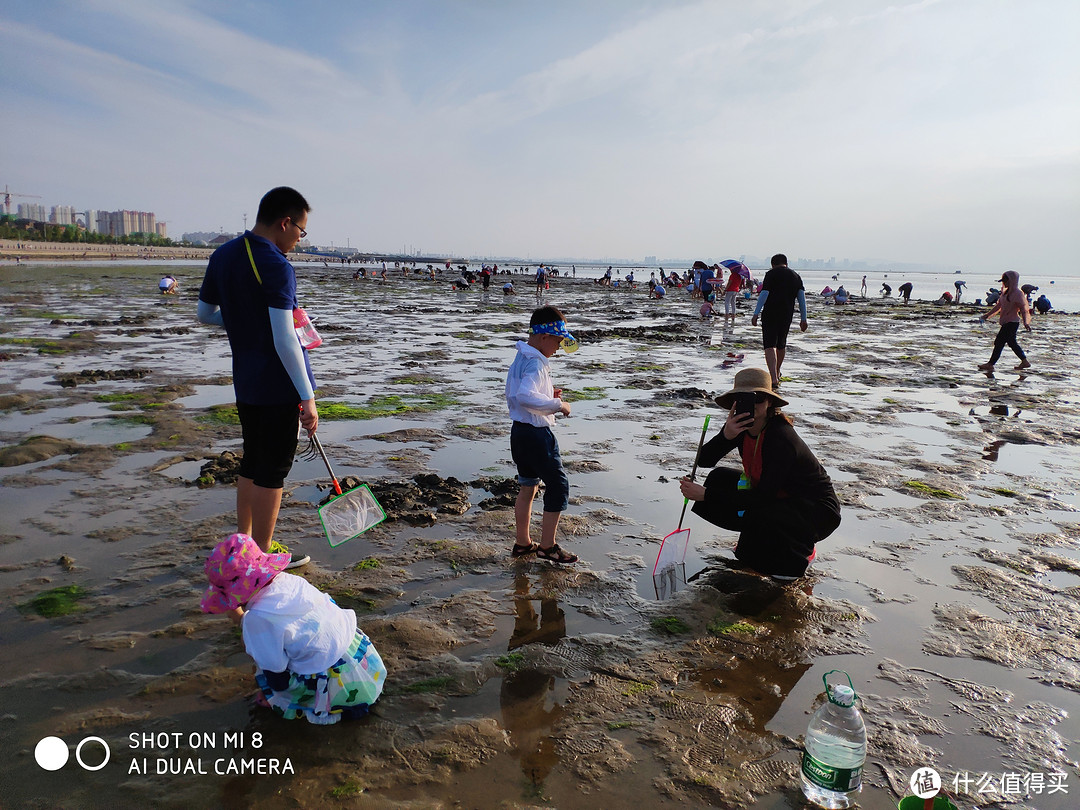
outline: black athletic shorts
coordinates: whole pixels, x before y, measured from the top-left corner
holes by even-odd
[[[777,322],[773,320],[762,319],[763,348],[767,349],[771,348],[782,349],[786,349],[786,344],[791,325],[791,318],[786,321]]]
[[[299,417],[299,403],[284,405],[252,405],[237,402],[237,407],[243,435],[243,451],[239,475],[252,480],[257,486],[273,489],[283,488],[284,481],[291,468],[298,443]]]

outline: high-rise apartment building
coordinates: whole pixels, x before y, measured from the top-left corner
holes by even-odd
[[[78,219],[85,216],[85,225],[88,232],[120,237],[138,233],[156,235],[166,238],[166,223],[157,221],[156,214],[152,212],[127,210],[107,211],[92,209],[82,212],[69,205],[57,205],[48,210],[41,204],[20,203],[17,207],[17,218],[38,222],[45,222],[62,226],[78,224]]]
[[[49,221],[51,224],[62,225],[71,225],[75,223],[75,210],[73,206],[65,205],[52,206]]]
[[[141,233],[152,234],[156,234],[156,217],[154,213],[150,212],[135,212],[137,216],[137,224],[136,231]]]
[[[19,203],[17,207],[17,218],[29,220],[37,222],[47,222],[46,210],[44,206],[40,204],[33,204]]]

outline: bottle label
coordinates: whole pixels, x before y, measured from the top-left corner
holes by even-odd
[[[812,783],[822,788],[842,792],[848,792],[861,789],[861,780],[862,766],[848,769],[832,767],[813,758],[809,753],[804,751],[801,767],[803,775]]]

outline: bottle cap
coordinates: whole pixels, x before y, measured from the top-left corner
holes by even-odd
[[[829,694],[829,701],[839,706],[849,707],[854,705],[856,698],[856,693],[851,688],[841,685],[833,686]]]
[[[825,690],[829,701],[837,705],[849,707],[854,705],[857,696],[849,675],[845,672],[841,670],[831,670],[823,675],[822,679],[825,686]],[[847,680],[847,685],[830,685],[828,681],[829,676],[838,673],[844,675]]]

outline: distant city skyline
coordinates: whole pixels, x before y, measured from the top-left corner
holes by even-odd
[[[406,245],[399,250],[350,245],[346,240],[350,252],[374,253],[407,256],[425,256],[537,264],[541,262],[553,264],[601,264],[606,263],[677,268],[691,265],[698,259],[714,262],[726,258],[734,258],[756,268],[768,268],[770,258],[742,253],[701,255],[694,258],[678,257],[659,258],[650,254],[638,259],[629,256],[613,257],[557,256],[538,258],[516,254],[494,254],[476,253],[465,255],[444,251],[426,251]],[[113,226],[96,227],[90,230],[121,236],[136,232],[155,232],[166,237],[166,222],[160,221],[149,231],[139,230],[147,221],[144,217],[154,217],[154,213],[128,211],[102,212],[91,209],[84,211],[68,205],[52,205],[21,203],[17,205],[18,217],[31,210],[40,217],[36,221],[63,225],[74,224],[77,215],[96,220],[93,215],[112,215]],[[852,270],[909,269],[937,270],[952,269],[949,265],[938,263],[905,262],[886,258],[800,257],[791,259],[792,266],[804,269],[839,270],[848,269]],[[243,233],[243,229],[219,229],[188,232],[172,237],[178,241],[207,242],[222,235],[233,236]],[[324,244],[305,240],[301,244],[326,249],[345,249],[344,245]],[[255,224],[253,215],[245,225]]]
[[[429,245],[448,255],[639,257],[756,255],[883,257],[899,263],[1028,271],[1057,265],[1080,253],[1080,48],[1080,3],[1067,0],[748,0],[554,0],[545,4],[327,2],[298,7],[282,0],[235,4],[188,0],[95,0],[89,3],[7,3],[0,6],[0,111],[5,123],[0,185],[48,200],[94,200],[98,209],[157,211],[173,233],[241,229],[267,189],[282,184],[298,188],[313,205],[308,228],[312,242],[384,252]]]
[[[100,233],[112,236],[127,236],[137,233],[155,234],[167,239],[167,222],[158,220],[154,212],[121,209],[114,211],[106,211],[94,209],[79,209],[70,205],[48,205],[37,203],[18,203],[14,216],[19,219],[62,226],[79,225],[91,233]]]

